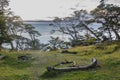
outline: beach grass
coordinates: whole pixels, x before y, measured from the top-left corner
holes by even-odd
[[[0,80],[120,80],[120,46],[120,42],[113,42],[111,43],[104,43],[95,45],[87,46],[79,46],[69,49],[70,52],[75,51],[79,53],[75,54],[62,54],[60,50],[48,52],[36,51],[32,50],[30,51],[12,52],[11,52],[4,50],[1,52],[0,53],[6,55],[6,58],[2,60],[0,60]],[[76,63],[76,65],[86,65],[92,62],[91,61],[91,60],[93,57],[97,59],[98,61],[98,66],[95,68],[87,70],[82,70],[66,72],[62,72],[54,71],[48,72],[46,68],[49,66],[52,66],[58,63],[66,61],[75,61]],[[23,61],[18,60],[18,56],[20,56],[21,55],[31,55],[33,58],[29,60]],[[64,67],[63,65],[62,67]]]

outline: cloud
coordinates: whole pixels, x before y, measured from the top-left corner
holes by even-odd
[[[31,19],[48,19],[48,17],[53,17],[57,16],[60,17],[64,17],[70,15],[72,12],[73,11],[69,8],[83,9],[87,9],[89,11],[93,9],[98,5],[100,0],[11,0],[10,2],[10,6],[15,13],[16,14],[20,16],[25,20],[28,19],[26,20]],[[109,2],[114,3],[116,2],[117,4],[120,3],[120,0],[108,0]]]
[[[120,0],[107,0],[107,3],[118,5],[120,6]]]

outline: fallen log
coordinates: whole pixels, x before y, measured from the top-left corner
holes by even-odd
[[[65,61],[67,62],[62,62],[55,65],[53,66],[55,67],[61,65],[73,63],[73,61]]]
[[[97,59],[93,58],[92,59],[92,63],[88,65],[83,66],[79,66],[67,67],[61,68],[51,67],[47,67],[47,70],[50,71],[71,71],[80,70],[84,70],[96,67],[97,63]]]
[[[6,56],[7,55],[0,55],[0,60],[4,59]]]
[[[72,54],[77,54],[77,52],[71,52],[67,50],[62,50],[61,53]]]

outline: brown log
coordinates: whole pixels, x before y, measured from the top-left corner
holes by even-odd
[[[80,70],[84,70],[88,69],[93,68],[97,65],[97,59],[93,58],[92,59],[92,63],[88,65],[84,66],[79,66],[67,67],[61,68],[51,67],[47,67],[47,70],[50,71],[71,71]]]

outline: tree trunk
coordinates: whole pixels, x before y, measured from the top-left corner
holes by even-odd
[[[112,39],[112,35],[110,29],[108,29],[109,37],[111,41]]]
[[[99,40],[102,40],[95,34],[97,33],[95,33],[89,28],[88,27],[85,23],[83,23],[84,27],[90,32]]]
[[[120,36],[116,30],[112,27],[112,29],[116,36],[116,39],[120,40]]]
[[[0,52],[2,49],[2,44],[0,44]]]
[[[14,50],[14,47],[12,42],[10,42],[11,48],[11,50]]]

